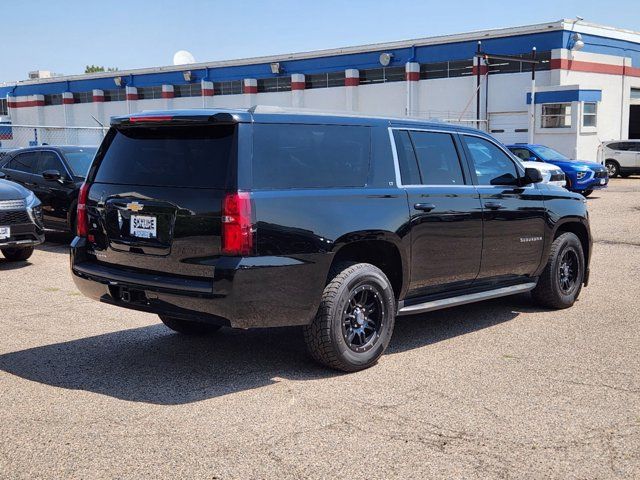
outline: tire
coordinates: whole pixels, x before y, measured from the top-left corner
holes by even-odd
[[[3,255],[7,261],[24,261],[31,257],[34,251],[34,247],[21,247],[19,248],[6,248],[1,250]]]
[[[589,189],[591,190],[586,190],[580,193],[584,196],[585,197],[586,197],[590,196],[593,192],[593,190]]]
[[[331,368],[347,372],[354,372],[368,368],[375,364],[387,347],[391,338],[395,322],[396,304],[393,289],[386,275],[379,269],[371,264],[347,262],[335,265],[329,274],[330,279],[324,290],[319,309],[312,323],[303,328],[304,337],[309,353],[316,361]]]
[[[537,286],[532,290],[532,296],[535,302],[542,306],[554,309],[564,309],[572,306],[580,293],[584,279],[585,269],[585,263],[584,254],[581,242],[575,234],[568,232],[557,237],[552,244],[547,264],[539,279]],[[573,277],[573,281],[567,281],[568,270],[564,267],[567,266]],[[571,259],[570,263],[565,261]]]
[[[607,169],[609,177],[612,178],[620,175],[620,166],[617,161],[613,160],[606,160],[605,162],[605,166]]]
[[[222,328],[221,326],[202,322],[190,321],[184,320],[162,315],[159,316],[161,320],[169,329],[182,334],[196,336],[208,335],[216,332]]]

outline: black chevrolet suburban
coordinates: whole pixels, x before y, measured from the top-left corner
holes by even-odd
[[[78,196],[77,233],[71,247],[71,267],[75,283],[85,295],[105,303],[158,314],[167,327],[184,334],[205,334],[226,326],[241,328],[301,325],[310,354],[325,365],[345,371],[361,370],[374,364],[389,344],[396,317],[529,291],[536,302],[550,308],[570,308],[588,281],[591,240],[587,210],[583,196],[541,183],[538,170],[524,168],[507,149],[484,132],[462,127],[414,120],[325,114],[256,106],[248,110],[193,110],[144,113],[114,118]]]

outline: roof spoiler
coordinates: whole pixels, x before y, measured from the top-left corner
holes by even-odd
[[[239,122],[239,118],[235,115],[227,112],[220,112],[212,115],[184,114],[167,112],[157,113],[146,113],[142,113],[119,117],[113,117],[111,120],[111,126],[166,125],[181,125],[234,124]]]

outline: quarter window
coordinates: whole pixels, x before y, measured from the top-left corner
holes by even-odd
[[[585,102],[583,105],[583,123],[582,123],[584,127],[595,127],[597,123],[597,102]]]
[[[469,136],[463,136],[473,161],[478,182],[479,185],[511,185],[515,184],[518,177],[516,166],[509,156],[493,143],[482,138]]]
[[[257,189],[283,189],[345,187],[361,187],[366,185],[369,171],[370,149],[370,127],[326,125],[255,124],[254,129],[254,145],[252,161],[253,186]]]
[[[571,128],[571,103],[558,103],[556,104],[543,104],[542,109],[541,128]]]
[[[456,147],[452,136],[446,133],[424,132],[419,132],[413,131],[411,135],[418,161],[419,168],[422,180],[422,184],[429,185],[464,185],[464,179]]]

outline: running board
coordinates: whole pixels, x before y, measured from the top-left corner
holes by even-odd
[[[477,293],[469,294],[437,300],[422,303],[408,306],[404,306],[399,309],[398,315],[407,315],[428,312],[440,309],[486,300],[512,295],[529,291],[536,287],[536,283],[532,282],[530,283],[520,284]]]

